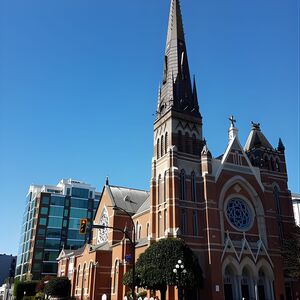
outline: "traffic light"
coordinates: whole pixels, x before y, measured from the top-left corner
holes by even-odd
[[[87,228],[87,219],[80,219],[80,224],[79,233],[82,234],[86,234]]]

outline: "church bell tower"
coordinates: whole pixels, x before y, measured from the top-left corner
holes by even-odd
[[[196,206],[201,190],[200,184],[201,180],[201,153],[204,143],[202,132],[202,117],[199,110],[195,77],[192,82],[190,74],[180,5],[179,0],[171,0],[165,53],[164,58],[163,78],[159,89],[156,116],[154,124],[154,149],[152,165],[151,192],[151,212],[152,236],[153,240],[169,236],[184,236],[187,232],[188,219],[193,217],[185,203],[190,202],[190,207]]]

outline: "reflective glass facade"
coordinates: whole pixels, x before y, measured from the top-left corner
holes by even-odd
[[[23,222],[16,269],[16,277],[21,278],[26,278],[39,279],[47,275],[56,275],[57,269],[57,263],[56,259],[60,251],[63,247],[67,249],[76,249],[84,245],[91,238],[89,229],[85,235],[79,234],[79,226],[81,218],[87,218],[90,225],[92,223],[98,204],[100,198],[100,194],[95,192],[95,189],[88,185],[70,180],[62,180],[58,186],[47,189],[47,187],[31,186],[30,191],[27,197]]]

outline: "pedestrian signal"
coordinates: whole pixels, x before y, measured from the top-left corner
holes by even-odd
[[[80,220],[80,224],[79,233],[82,234],[86,234],[87,228],[87,219],[82,219]]]

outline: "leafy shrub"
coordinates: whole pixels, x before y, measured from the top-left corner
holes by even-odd
[[[21,300],[24,296],[28,297],[33,296],[35,296],[36,292],[35,291],[37,283],[37,281],[16,281],[14,285],[14,289],[13,293],[16,300]]]
[[[48,282],[46,283],[45,288],[45,294],[52,296],[63,297],[68,297],[70,294],[71,287],[71,283],[70,280],[66,277],[58,277],[52,279]]]

